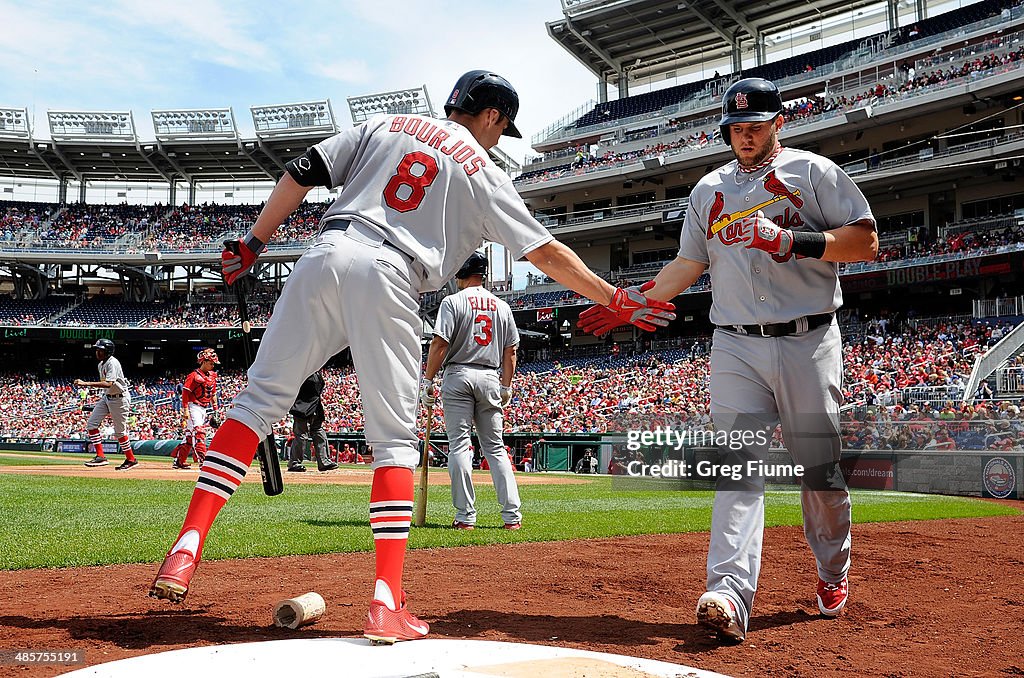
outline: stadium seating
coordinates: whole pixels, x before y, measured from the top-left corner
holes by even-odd
[[[979,400],[967,405],[946,397],[965,381],[975,355],[991,343],[993,327],[967,321],[904,322],[899,325],[875,318],[867,323],[862,338],[847,343],[844,354],[847,408],[843,423],[845,444],[849,449],[925,449],[936,447],[967,449],[999,449],[1024,443],[1024,425],[1020,417],[1021,401]],[[640,425],[708,426],[708,341],[707,337],[671,340],[671,346],[655,351],[613,351],[606,347],[589,347],[589,355],[568,356],[522,364],[513,382],[513,399],[506,411],[506,431],[526,433],[570,433],[619,431]],[[43,379],[18,372],[0,376],[8,401],[8,416],[0,421],[0,436],[35,438],[81,436],[84,417],[80,405],[91,397],[85,390],[72,387],[70,378]],[[144,439],[177,436],[181,381],[191,368],[189,364],[173,377],[131,379],[135,405],[130,422],[133,438]],[[337,433],[361,431],[364,423],[356,378],[351,368],[325,370],[326,431]],[[245,373],[239,370],[226,370],[220,373],[221,406],[225,408],[245,383]],[[441,404],[432,409],[434,431],[444,431]],[[275,426],[282,433],[289,424],[286,418]]]
[[[631,96],[599,104],[574,122],[573,126],[579,129],[607,123],[615,120],[654,113],[691,98],[711,84],[716,78],[709,78],[704,80]],[[892,35],[893,44],[904,44],[933,35],[944,33],[998,14],[1017,3],[1008,0],[985,0],[903,27]],[[866,41],[883,37],[887,33],[879,33],[867,38],[858,38],[810,52],[744,70],[741,77],[760,77],[772,80],[779,80],[835,63],[856,50]]]
[[[136,326],[141,324],[153,315],[163,310],[161,305],[148,302],[128,302],[114,298],[94,297],[76,306],[59,318],[57,324],[64,326]]]

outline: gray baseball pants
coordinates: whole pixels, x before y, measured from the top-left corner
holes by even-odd
[[[131,401],[130,397],[126,391],[119,397],[103,396],[96,402],[87,422],[87,430],[98,430],[102,425],[105,417],[109,415],[111,419],[115,433],[115,437],[119,439],[127,434],[126,421]]]
[[[383,239],[367,227],[352,221],[347,231],[325,230],[295,264],[278,300],[254,362],[248,371],[248,385],[235,399],[228,415],[264,437],[270,433],[272,425],[288,412],[304,379],[346,347],[350,348],[362,396],[367,444],[373,447],[373,468],[385,466],[417,467],[419,456],[415,420],[421,362],[419,292],[422,273],[409,257],[383,244]]]
[[[476,523],[475,492],[472,480],[472,465],[473,455],[470,449],[471,430],[475,421],[481,452],[488,461],[503,519],[506,524],[520,523],[522,519],[520,498],[513,468],[503,446],[503,419],[500,398],[500,382],[496,371],[490,368],[467,365],[449,365],[445,369],[441,390],[445,424],[449,443],[448,466],[451,483],[452,502],[455,509],[455,520],[471,525]]]
[[[805,536],[817,562],[817,575],[827,582],[839,582],[850,568],[851,536],[851,500],[837,462],[840,458],[839,409],[841,405],[842,362],[840,330],[834,322],[802,334],[776,338],[747,336],[719,329],[715,330],[711,358],[711,413],[717,431],[770,430],[781,422],[786,447],[795,464],[802,464],[808,471],[801,484],[801,502]],[[736,604],[742,628],[747,629],[760,571],[764,522],[764,478],[755,474],[738,481],[718,479],[714,501],[707,567],[707,590],[725,594]],[[767,443],[722,453],[726,464],[766,459]]]

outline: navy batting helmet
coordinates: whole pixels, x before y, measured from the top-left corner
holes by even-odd
[[[495,108],[510,121],[502,134],[516,138],[523,138],[514,123],[519,107],[519,98],[517,92],[505,78],[492,72],[484,70],[474,70],[466,73],[459,78],[447,100],[444,109],[447,116],[454,110],[460,110],[470,114],[476,114],[487,108]]]
[[[466,261],[456,274],[455,278],[464,279],[474,275],[486,276],[488,269],[488,261],[486,256],[480,252],[474,252]]]
[[[115,344],[110,339],[104,338],[99,338],[94,344],[92,348],[105,351],[108,356],[114,355],[115,349]]]
[[[773,82],[760,78],[747,78],[738,81],[730,86],[724,94],[722,106],[722,115],[720,122],[722,137],[726,144],[730,144],[729,125],[739,123],[762,122],[773,120],[783,111],[782,100],[779,89]]]

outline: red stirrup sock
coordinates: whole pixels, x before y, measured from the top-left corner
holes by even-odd
[[[193,493],[181,531],[172,552],[184,547],[192,551],[198,560],[207,535],[218,513],[243,480],[256,452],[259,440],[258,435],[246,426],[229,418],[220,428],[212,441]],[[198,532],[198,543],[193,539],[183,541],[182,537],[191,531]]]
[[[127,461],[136,461],[136,459],[131,446],[127,435],[118,438],[118,445],[120,450],[125,456]]]
[[[89,442],[93,445],[95,455],[102,458],[105,457],[99,429],[92,429],[87,432]]]
[[[412,469],[391,466],[375,469],[371,491],[370,506],[370,524],[374,538],[376,561],[376,574],[375,597],[394,611],[401,606],[404,559],[413,510],[414,483]],[[383,591],[381,583],[385,584],[388,591]]]

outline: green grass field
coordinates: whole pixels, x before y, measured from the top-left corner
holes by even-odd
[[[0,569],[76,566],[160,561],[179,529],[194,486],[194,475],[170,481],[0,474],[0,514],[4,519],[0,538]],[[492,486],[477,485],[478,530],[460,533],[447,528],[453,516],[448,486],[436,485],[430,488],[426,528],[413,530],[409,545],[414,548],[606,537],[709,530],[712,493],[699,491],[626,491],[616,488],[609,477],[598,477],[583,485],[525,485],[520,488],[525,513],[524,528],[518,532],[504,531]],[[207,559],[362,551],[372,550],[372,538],[367,523],[368,486],[334,485],[288,485],[281,496],[265,497],[258,483],[246,483],[235,494],[218,519],[203,555]],[[1016,515],[1019,510],[1007,505],[967,498],[884,492],[854,492],[854,521],[859,522]],[[766,525],[800,525],[799,492],[790,490],[769,492],[766,501]],[[46,463],[81,463],[80,457],[72,460]],[[10,465],[10,458],[0,457],[0,465]]]

